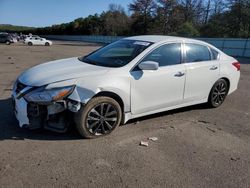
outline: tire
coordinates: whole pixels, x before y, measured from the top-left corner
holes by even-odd
[[[6,41],[5,43],[6,45],[10,45],[12,43],[10,41]]]
[[[49,46],[51,45],[47,42],[46,41],[45,46]]]
[[[226,98],[228,94],[229,88],[229,86],[227,82],[223,79],[219,79],[214,85],[211,90],[209,96],[208,103],[209,107],[216,108],[222,105]]]
[[[28,42],[28,45],[31,46],[34,44],[32,42]]]
[[[120,106],[118,102],[111,98],[107,97],[104,97],[100,96],[102,97],[97,97],[92,99],[83,107],[81,109],[75,116],[75,120],[76,126],[79,132],[82,137],[92,139],[92,138],[96,138],[107,135],[114,131],[116,127],[120,125],[122,117],[122,111]]]

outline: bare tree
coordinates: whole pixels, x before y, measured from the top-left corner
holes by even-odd
[[[205,7],[207,8],[205,10],[204,23],[207,24],[211,11],[211,0],[207,0],[207,2],[205,3],[207,3]]]
[[[179,2],[183,7],[184,18],[185,22],[200,22],[202,17],[201,16],[204,11],[204,9],[203,5],[202,0],[180,0]]]
[[[113,4],[109,4],[109,8],[108,11],[115,12],[125,13],[125,10],[121,5],[112,3]]]
[[[230,27],[233,34],[233,35],[237,37],[240,36],[246,37],[244,36],[249,36],[250,19],[249,15],[250,17],[249,11],[250,13],[250,1],[248,0],[228,0],[229,2],[230,9],[230,13],[229,15],[232,21],[231,22]]]
[[[134,0],[133,3],[129,4],[129,10],[133,12],[135,14],[143,17],[143,25],[144,33],[147,33],[148,25],[150,17],[151,17],[155,10],[156,6],[154,0]]]
[[[213,0],[212,3],[212,13],[215,14],[221,14],[226,9],[228,4],[228,0]]]
[[[129,18],[126,14],[124,8],[120,5],[114,4],[110,4],[109,6],[109,10],[102,15],[104,19],[104,27],[106,34],[111,35],[122,35],[126,34],[127,31],[128,33],[129,23]]]
[[[158,16],[161,22],[162,26],[162,32],[163,34],[167,34],[169,32],[170,28],[170,21],[173,20],[173,12],[175,8],[177,5],[177,1],[175,0],[157,0],[158,6],[158,11],[157,9]]]

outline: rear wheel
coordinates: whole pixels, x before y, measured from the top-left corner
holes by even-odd
[[[227,96],[229,88],[228,83],[223,79],[221,79],[217,81],[214,85],[210,92],[208,103],[210,107],[216,108],[220,106],[225,100]]]
[[[28,45],[31,46],[34,44],[32,42],[28,42]]]
[[[122,116],[122,112],[119,104],[114,99],[107,97],[98,97],[94,98],[89,102],[76,114],[75,119],[76,125],[79,132],[84,138],[95,138],[109,134],[121,123]]]

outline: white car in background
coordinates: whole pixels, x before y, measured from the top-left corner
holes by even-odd
[[[71,122],[75,122],[79,132],[84,138],[94,138],[111,133],[120,123],[125,123],[131,119],[147,115],[201,103],[206,103],[215,108],[220,106],[224,101],[226,97],[237,89],[240,76],[240,63],[235,59],[227,55],[210,44],[196,40],[184,38],[161,36],[137,36],[123,39],[106,46],[86,56],[54,61],[36,66],[24,72],[16,81],[12,94],[15,113],[21,127],[28,127],[32,129],[43,128],[59,132],[66,131]]]
[[[28,46],[36,45],[51,46],[53,44],[52,41],[48,40],[44,38],[42,38],[38,36],[34,36],[30,37],[27,37],[24,42],[24,43],[30,45]]]

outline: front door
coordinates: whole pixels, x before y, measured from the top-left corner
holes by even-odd
[[[186,73],[184,64],[182,64],[181,49],[181,44],[172,43],[174,44],[166,44],[159,47],[154,50],[145,57],[141,62],[148,61],[153,61],[159,63],[159,69],[154,71],[146,70],[143,71],[138,69],[138,66],[131,73],[132,77],[131,86],[131,106],[132,114],[135,115],[141,114],[162,109],[179,104],[183,101],[185,78]]]

